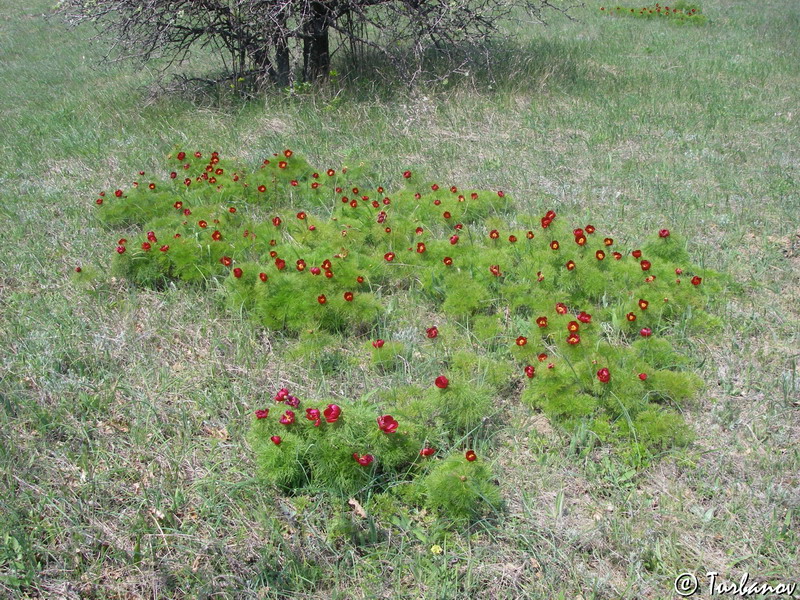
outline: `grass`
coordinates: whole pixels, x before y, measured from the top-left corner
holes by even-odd
[[[49,5],[38,0],[7,7],[0,28],[0,211],[4,224],[0,245],[0,357],[0,591],[11,598],[312,598],[674,598],[673,582],[678,573],[718,571],[731,582],[743,573],[775,583],[796,581],[800,524],[800,310],[800,228],[797,33],[800,7],[790,1],[703,3],[707,27],[672,27],[668,23],[602,18],[593,5],[577,11],[578,23],[555,21],[546,29],[517,25],[495,52],[502,61],[492,81],[481,72],[444,90],[394,93],[362,84],[337,97],[329,91],[294,99],[273,93],[256,102],[197,104],[173,95],[150,97],[151,71],[130,66],[97,67],[101,48],[87,45],[85,35],[41,18]],[[704,398],[687,413],[698,439],[692,448],[639,473],[625,470],[511,402],[493,454],[508,511],[459,535],[440,530],[427,515],[368,508],[366,519],[326,497],[283,497],[257,482],[244,436],[254,408],[284,383],[304,395],[350,396],[375,384],[359,357],[361,340],[340,348],[347,368],[287,360],[293,342],[219,309],[202,290],[179,287],[149,292],[114,280],[85,290],[69,280],[75,264],[106,266],[113,239],[93,218],[95,191],[115,187],[140,169],[152,171],[175,142],[255,162],[272,152],[290,146],[321,166],[367,161],[390,182],[406,167],[463,186],[506,189],[524,203],[586,216],[610,226],[627,245],[663,224],[691,238],[690,254],[709,267],[732,273],[744,290],[725,304],[725,328],[687,348],[708,385]],[[409,327],[420,325],[401,305],[396,309]],[[415,373],[388,374],[384,382],[408,381]]]

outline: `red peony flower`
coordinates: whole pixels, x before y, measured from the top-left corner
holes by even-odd
[[[277,227],[281,225],[282,221],[280,218],[280,217],[277,216],[272,219],[272,221],[273,225]]]
[[[367,466],[373,462],[374,458],[371,454],[360,455],[357,453],[353,453],[353,457],[359,464],[363,466]]]
[[[434,384],[435,382],[436,387],[440,388],[441,389],[446,389],[449,385],[449,381],[446,376],[441,375],[436,378]]]
[[[608,383],[610,380],[610,371],[606,368],[602,368],[597,371],[597,377],[600,382],[604,383]]]
[[[595,229],[596,230],[594,226],[590,224],[585,227],[585,231],[587,234],[591,234],[595,233]]]
[[[501,273],[499,265],[490,265],[489,270],[493,275],[497,277],[501,276]]]
[[[426,335],[429,339],[433,339],[437,337],[438,335],[438,328],[435,326],[431,327],[426,329]]]
[[[382,339],[378,339],[374,341],[373,340],[372,344],[376,349],[380,349],[381,348],[385,345],[385,341]]]
[[[649,270],[651,268],[651,264],[650,261],[646,260],[641,260],[640,265],[642,270],[645,271]]]
[[[141,249],[144,251],[149,251],[151,248],[151,244],[147,242],[143,242],[141,246]]]
[[[384,255],[384,259],[388,262],[390,262],[394,260],[395,256],[396,255],[392,252],[389,252]]]
[[[306,419],[312,421],[315,427],[319,427],[321,420],[321,414],[319,409],[313,408],[306,408]]]
[[[224,265],[225,266],[229,266],[233,263],[231,258],[227,256],[223,256],[220,260],[220,263]]]
[[[451,266],[453,263],[453,259],[450,257],[446,257],[443,259],[443,263],[447,266]]]
[[[666,238],[670,236],[670,231],[667,229],[663,229],[659,230],[659,237],[662,238]]]
[[[637,319],[636,315],[632,312],[630,312],[626,314],[626,317],[629,322],[632,322],[636,320]]]
[[[692,285],[697,286],[701,284],[703,279],[698,276],[694,276],[691,280]]]
[[[638,300],[638,305],[641,310],[645,310],[648,308],[649,302],[643,299]]]
[[[573,345],[577,345],[580,341],[580,336],[576,333],[573,332],[568,335],[567,340],[566,340],[568,344]]]
[[[262,185],[259,185],[257,189],[258,191],[258,192],[262,193],[266,192],[266,186]]]
[[[632,252],[632,256],[637,259],[641,257],[642,253],[642,251],[637,249]]]
[[[516,345],[521,347],[526,345],[528,340],[527,339],[527,338],[523,336],[519,336],[515,341]]]
[[[604,244],[605,246],[609,246],[613,245],[613,238],[607,238],[604,238]]]
[[[186,155],[185,152],[182,151],[177,154],[177,160],[182,161],[184,160]]]
[[[451,245],[456,245],[459,240],[459,236],[454,234],[449,239]]]
[[[552,250],[558,250],[560,246],[559,242],[555,240],[554,240],[550,242],[550,245],[549,245]]]
[[[438,184],[433,184],[432,186],[431,184],[431,189],[434,191],[438,191],[439,187]]]
[[[261,409],[255,411],[255,415],[257,419],[262,419],[267,418],[269,413],[269,409]]]
[[[677,275],[681,275],[683,272],[684,271],[680,268],[676,268],[675,270],[675,274]]]
[[[342,410],[338,405],[334,404],[329,404],[323,412],[323,416],[328,423],[335,423],[339,418],[341,414]]]
[[[280,436],[274,435],[270,437],[270,439],[276,446],[281,444],[282,440]]]
[[[275,261],[275,265],[278,270],[282,270],[285,268],[286,264],[285,260],[280,258],[276,258]]]
[[[567,314],[568,310],[566,305],[560,302],[555,305],[555,309],[558,314],[563,315]]]
[[[343,296],[345,301],[350,302],[352,302],[354,297],[353,293],[348,291],[349,292],[345,292]]]
[[[499,234],[498,230],[491,230],[489,234],[490,239],[497,239],[499,238]]]
[[[644,327],[640,331],[640,335],[643,337],[648,337],[652,335],[652,330],[649,328]]]
[[[305,270],[306,266],[306,262],[302,259],[298,259],[296,262],[296,267],[297,271],[301,272]]]
[[[169,249],[169,245],[163,245],[158,249],[162,252],[167,252]]]
[[[237,267],[233,269],[233,274],[235,278],[241,278],[243,273],[242,269]]]
[[[426,251],[426,247],[424,243],[422,242],[418,242],[416,248],[416,252],[421,254],[425,252]]]
[[[428,457],[433,455],[436,451],[434,448],[430,447],[425,447],[420,450],[419,455],[424,457]]]
[[[502,190],[497,192],[498,197],[503,198],[505,195],[503,191]]]
[[[577,321],[570,321],[567,326],[568,331],[571,332],[577,332],[579,329],[579,325]]]
[[[356,279],[357,283],[362,284],[360,283],[364,283],[365,280],[363,276],[358,276]]]
[[[592,318],[591,315],[583,311],[581,311],[578,315],[577,317],[578,321],[579,321],[586,324],[590,323]]]
[[[285,169],[288,165],[289,164],[285,161],[281,161],[278,163],[278,167],[281,169]]]
[[[220,241],[222,238],[221,232],[217,230],[215,230],[212,234],[212,240],[216,241]]]
[[[377,418],[377,422],[380,430],[386,433],[394,433],[397,431],[399,424],[391,415],[384,415]]]
[[[207,228],[208,223],[204,220],[200,220],[199,222],[198,220],[198,226],[201,228]]]
[[[408,170],[407,170],[403,173],[403,177],[407,179],[411,177],[412,176],[412,172]]]
[[[322,295],[318,296],[317,300],[319,304],[324,305],[327,301],[327,300],[325,295]]]
[[[292,425],[295,421],[295,413],[290,410],[286,410],[279,420],[280,423],[286,425]]]
[[[548,325],[548,321],[547,317],[543,316],[542,317],[538,317],[536,320],[536,325],[537,323],[538,327],[543,328],[547,326]]]
[[[531,365],[527,365],[524,369],[524,371],[525,375],[529,378],[533,378],[535,375],[535,368]]]
[[[535,235],[532,230],[531,232],[530,229],[526,234],[527,239],[532,239],[536,236]]]
[[[604,260],[605,256],[606,256],[604,251],[600,250],[597,250],[595,254],[597,260]]]
[[[647,380],[648,376],[646,373],[639,373],[638,376],[641,381],[643,381]],[[665,235],[664,237],[666,237]]]
[[[262,282],[266,282],[268,279],[268,277],[266,273],[261,272],[260,274],[259,272],[259,278]]]
[[[538,354],[537,358],[540,362],[544,362],[548,357],[549,356],[545,353],[542,353]]]
[[[467,461],[471,462],[475,461],[477,457],[476,453],[472,450],[468,450],[465,454],[465,457]]]
[[[571,260],[566,263],[566,269],[570,271],[575,269],[575,265],[576,266],[574,261]]]

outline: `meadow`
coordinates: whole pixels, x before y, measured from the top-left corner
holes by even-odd
[[[705,25],[684,27],[657,20],[608,17],[592,3],[544,26],[515,23],[494,50],[499,65],[491,75],[477,71],[440,87],[410,91],[366,79],[345,86],[267,94],[244,102],[227,96],[198,98],[154,88],[154,67],[98,63],[105,48],[46,16],[51,4],[37,0],[6,6],[0,28],[0,216],[0,336],[0,595],[12,598],[419,598],[674,599],[674,580],[683,572],[783,583],[797,582],[800,540],[800,165],[798,115],[800,6],[787,0],[704,2]],[[722,325],[701,335],[675,338],[706,386],[681,412],[695,440],[639,469],[623,464],[520,403],[518,389],[504,398],[489,446],[476,448],[496,474],[504,507],[467,527],[447,528],[426,511],[353,503],[331,494],[283,494],[259,478],[249,437],[254,413],[284,387],[305,398],[346,398],[439,375],[436,361],[419,360],[411,367],[376,373],[369,363],[369,335],[335,338],[321,358],[290,333],[268,329],[221,305],[210,288],[172,283],[153,290],[107,272],[120,234],[97,220],[96,194],[129,185],[139,171],[161,173],[175,147],[220,154],[252,167],[287,147],[321,168],[366,167],[388,187],[400,187],[404,169],[458,188],[506,190],[522,213],[553,210],[567,219],[601,224],[631,249],[664,226],[686,238],[693,262],[733,279],[714,307]],[[399,330],[424,330],[431,318],[400,298],[391,308]],[[97,275],[88,283],[75,278],[76,265]]]

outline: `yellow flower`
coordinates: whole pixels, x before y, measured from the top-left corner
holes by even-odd
[[[443,549],[440,545],[436,544],[438,545],[433,545],[430,549],[431,553],[437,555],[439,555],[443,553]]]

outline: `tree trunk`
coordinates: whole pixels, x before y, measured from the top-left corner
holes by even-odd
[[[305,28],[305,37],[303,46],[304,62],[303,77],[304,81],[311,81],[328,76],[330,69],[329,38],[329,9],[321,2],[315,2],[311,4],[312,14]]]
[[[287,41],[284,36],[280,36],[276,41],[275,47],[276,59],[276,83],[281,87],[285,87],[289,85],[290,66],[290,53]]]

